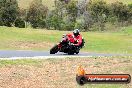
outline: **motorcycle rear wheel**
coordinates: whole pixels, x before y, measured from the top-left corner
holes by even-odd
[[[76,54],[79,54],[79,52],[76,52]]]
[[[74,55],[74,52],[70,51],[69,50],[68,55]]]

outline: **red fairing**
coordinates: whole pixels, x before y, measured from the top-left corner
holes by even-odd
[[[67,36],[69,41],[72,43],[74,43],[75,42],[73,33],[70,33],[65,36]]]

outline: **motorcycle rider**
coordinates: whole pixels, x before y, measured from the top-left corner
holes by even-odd
[[[61,52],[67,53],[72,55],[72,54],[76,53],[77,55],[79,52],[81,47],[82,48],[83,47],[85,42],[84,43],[84,39],[83,39],[81,34],[80,33],[79,29],[75,29],[72,33],[64,34],[63,33],[63,38],[61,42],[53,47],[53,48],[50,49],[50,54],[54,54],[58,52],[58,51]]]
[[[80,35],[80,30],[78,29],[76,29],[72,32],[74,33],[70,33],[66,35],[69,37],[69,40],[72,44],[74,46],[77,48],[80,48],[83,42],[82,39],[83,39],[81,33]]]

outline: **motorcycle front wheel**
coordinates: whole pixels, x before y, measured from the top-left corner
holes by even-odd
[[[57,53],[59,49],[58,50],[58,45],[56,45],[50,49],[50,54],[54,54]]]

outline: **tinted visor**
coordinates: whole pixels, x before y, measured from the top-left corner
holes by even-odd
[[[80,34],[78,33],[74,33],[74,36],[78,36]]]

